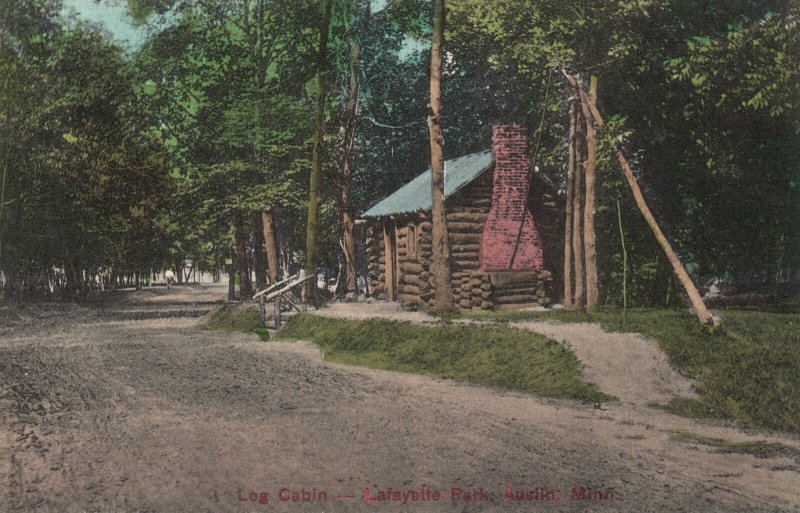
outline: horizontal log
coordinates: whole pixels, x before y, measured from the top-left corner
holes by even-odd
[[[423,273],[424,269],[422,265],[418,263],[406,261],[400,264],[400,270],[405,273],[411,273],[418,274]]]
[[[497,290],[522,290],[520,289],[529,290],[537,290],[544,287],[542,282],[531,283],[527,282],[520,282],[518,283],[510,283],[503,285],[496,285],[493,287]]]
[[[479,243],[481,239],[482,233],[449,233],[449,239],[451,244],[464,244]]]
[[[419,296],[411,294],[404,294],[400,293],[398,296],[399,301],[408,304],[418,304],[422,302]]]
[[[465,252],[478,253],[481,244],[475,243],[451,243],[451,252]]]
[[[530,286],[535,286],[538,282],[537,273],[534,271],[499,271],[495,272],[488,272],[492,283],[497,287],[515,286],[518,284],[524,284]]]
[[[504,296],[499,296],[495,295],[494,300],[495,303],[504,305],[507,304],[530,303],[536,303],[539,299],[534,295],[526,295]]]
[[[488,216],[488,212],[484,213],[460,212],[447,213],[446,218],[448,222],[456,222],[477,223],[482,225],[486,220]]]
[[[451,230],[455,233],[479,233],[479,234],[483,232],[483,223],[473,222],[449,222],[448,220],[447,224],[448,230]]]
[[[403,274],[401,277],[401,282],[407,284],[413,285],[416,286],[420,286],[420,280],[418,276],[413,274]]]
[[[510,289],[512,290],[504,289],[495,289],[493,292],[496,297],[508,297],[513,296],[524,295],[533,297],[537,296],[537,289]]]
[[[420,292],[420,288],[418,286],[401,283],[397,289],[402,293],[407,294],[411,294],[419,297]]]

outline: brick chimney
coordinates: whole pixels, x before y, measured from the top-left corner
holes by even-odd
[[[542,251],[538,232],[531,212],[528,207],[526,193],[528,193],[531,177],[531,164],[526,153],[528,144],[526,129],[518,124],[493,125],[492,148],[495,165],[493,177],[493,191],[492,204],[482,235],[480,247],[480,268],[487,271],[513,270],[518,271],[543,269]]]

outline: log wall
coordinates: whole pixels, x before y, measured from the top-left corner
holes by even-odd
[[[553,276],[550,271],[524,273],[502,272],[486,272],[480,269],[479,257],[480,241],[492,202],[492,172],[487,172],[447,200],[447,221],[451,255],[451,285],[456,304],[463,309],[481,309],[508,308],[550,304]],[[430,213],[426,212],[384,219],[391,225],[395,223],[398,260],[398,299],[404,303],[432,307],[436,288],[430,270],[432,252],[431,222]],[[557,261],[561,245],[559,241],[558,210],[554,199],[546,196],[541,188],[532,187],[530,199],[534,210],[542,239],[546,269],[552,269],[549,265]],[[383,219],[371,220],[367,229],[368,283],[370,297],[386,300],[386,274],[383,235]],[[416,244],[409,240],[412,234],[416,239]],[[543,205],[545,199],[551,205]]]

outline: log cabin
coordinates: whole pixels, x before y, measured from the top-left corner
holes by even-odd
[[[445,162],[445,205],[450,251],[451,288],[457,306],[464,309],[518,308],[552,304],[561,286],[556,281],[561,274],[563,255],[563,220],[559,212],[558,190],[546,177],[535,171],[527,155],[528,145],[527,130],[517,123],[493,126],[491,149]],[[413,180],[376,204],[360,216],[366,224],[366,247],[368,259],[368,289],[370,296],[378,299],[427,306],[432,305],[436,290],[430,269],[432,252],[431,221],[432,194],[431,173],[429,168]]]

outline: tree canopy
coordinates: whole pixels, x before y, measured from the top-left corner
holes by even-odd
[[[231,254],[257,268],[263,245],[262,211],[273,214],[281,271],[296,271],[303,265],[323,1],[315,0],[127,0],[128,13],[151,34],[140,48],[122,48],[98,26],[65,18],[60,0],[9,1],[0,6],[0,268],[7,294],[79,294],[99,282],[189,265],[214,272],[222,271]],[[622,228],[632,260],[631,291],[637,304],[662,304],[679,300],[669,268],[636,210],[611,153],[620,140],[665,231],[693,275],[706,282],[717,279],[746,290],[777,290],[796,279],[800,264],[800,12],[793,1],[628,0],[592,1],[516,0],[461,0],[447,4],[442,81],[445,159],[488,148],[492,123],[514,121],[529,127],[535,162],[556,186],[564,186],[568,89],[559,70],[599,77],[599,106],[608,122],[600,136],[598,152],[598,233],[617,234]],[[325,96],[318,267],[332,276],[342,264],[337,209],[339,152],[346,122],[350,42],[359,42],[358,94],[352,165],[352,204],[359,213],[424,170],[430,163],[426,120],[433,2],[426,0],[334,0],[324,61],[331,84]],[[620,302],[622,254],[616,234],[597,238],[602,302]]]

